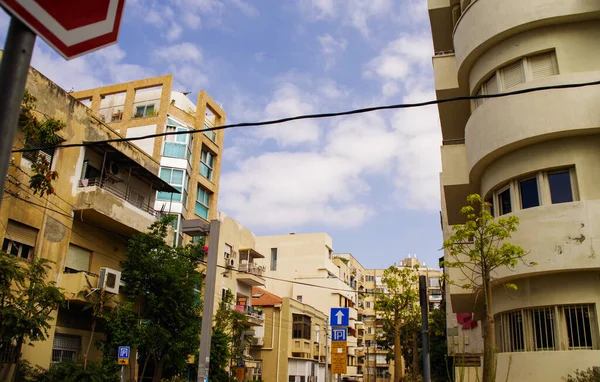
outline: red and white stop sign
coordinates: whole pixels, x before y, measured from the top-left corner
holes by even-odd
[[[70,59],[112,44],[117,41],[121,18],[123,11],[125,0],[0,0],[0,4],[12,14],[23,22],[37,34],[41,37],[66,59]]]

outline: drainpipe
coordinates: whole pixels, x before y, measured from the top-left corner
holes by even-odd
[[[281,352],[280,346],[281,342],[281,334],[282,314],[282,306],[283,305],[279,304],[274,306],[274,307],[279,309],[279,317],[278,338],[277,356],[276,377],[276,382],[279,382],[280,360],[280,356]]]

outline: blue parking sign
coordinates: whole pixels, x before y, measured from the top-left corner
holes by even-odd
[[[129,359],[130,351],[130,347],[128,346],[119,346],[118,351],[118,358]]]
[[[347,328],[332,328],[332,341],[347,341]]]

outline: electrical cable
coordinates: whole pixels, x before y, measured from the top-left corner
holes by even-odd
[[[12,153],[32,152],[42,149],[79,147],[86,147],[110,143],[127,142],[173,135],[191,134],[230,129],[230,128],[260,126],[280,124],[299,120],[329,118],[359,114],[382,110],[405,109],[433,105],[437,105],[452,102],[470,100],[494,98],[500,98],[529,93],[548,90],[568,89],[600,85],[600,81],[594,81],[590,82],[565,84],[536,87],[501,93],[485,95],[462,96],[412,103],[387,105],[370,107],[339,112],[326,113],[308,114],[271,120],[256,122],[247,122],[232,124],[197,130],[176,131],[151,134],[134,137],[123,137],[111,139],[78,143],[52,145],[36,148],[11,150]]]

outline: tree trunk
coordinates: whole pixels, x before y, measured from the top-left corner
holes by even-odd
[[[143,381],[145,374],[146,369],[148,361],[150,357],[150,356],[149,352],[147,352],[142,369],[141,373],[138,377],[139,380]]]
[[[402,359],[402,347],[400,337],[401,320],[398,318],[396,318],[394,324],[394,382],[401,382],[404,376],[404,371]]]
[[[491,281],[489,275],[486,275],[484,280],[485,306],[485,316],[483,326],[484,352],[483,367],[483,382],[495,382],[496,370],[495,355],[496,351],[495,338],[495,326],[492,308],[492,300]]]
[[[12,382],[16,380],[19,369],[18,368],[19,362],[21,357],[21,353],[23,342],[24,342],[23,337],[20,337],[17,341],[14,351],[13,364],[14,362],[14,372],[10,381]]]
[[[158,363],[157,362],[153,377],[152,382],[161,382],[163,372],[165,363],[165,359],[163,356]]]
[[[418,338],[417,333],[414,333],[413,336],[412,340],[412,344],[413,372],[413,380],[417,381],[420,373],[419,366],[419,361],[418,342]]]
[[[88,369],[87,368],[87,363],[90,349],[94,338],[96,323],[97,319],[95,318],[94,318],[91,325],[91,335],[87,345],[86,351],[84,355],[84,370]]]

